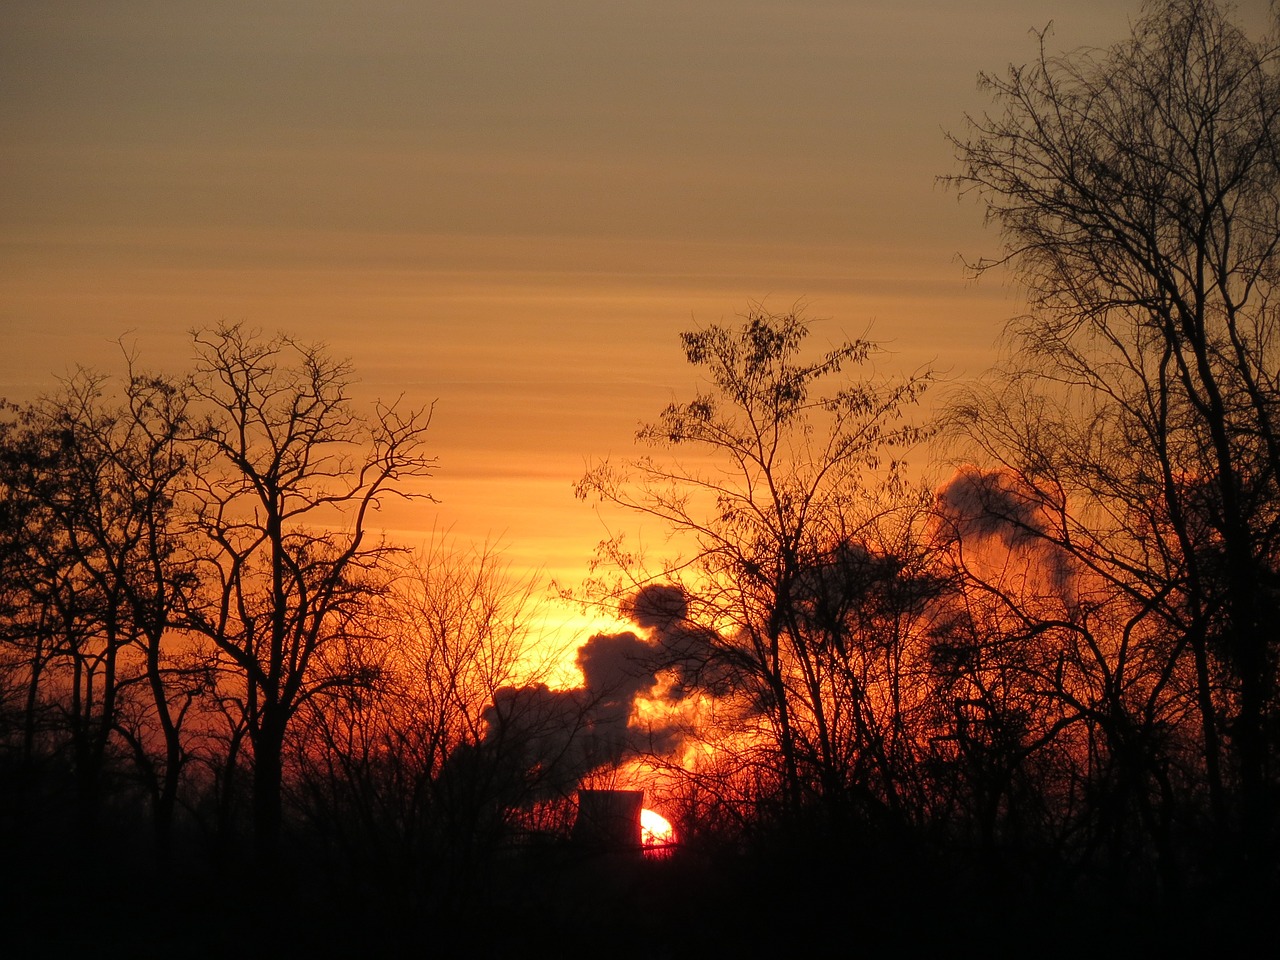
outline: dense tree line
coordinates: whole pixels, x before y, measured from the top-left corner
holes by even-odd
[[[600,876],[563,873],[576,787],[645,784],[677,822],[688,875],[726,858],[775,880],[851,855],[883,882],[945,878],[1004,895],[1029,890],[1178,906],[1226,890],[1237,920],[1275,884],[1280,748],[1280,316],[1272,292],[1280,272],[1280,77],[1275,39],[1252,41],[1208,0],[1172,0],[1147,6],[1129,39],[1107,50],[1049,56],[984,81],[997,107],[952,138],[960,167],[949,183],[983,202],[1006,247],[974,272],[1010,266],[1029,292],[1029,312],[1009,327],[1007,360],[989,377],[922,412],[930,371],[889,380],[867,372],[878,348],[864,339],[811,350],[812,323],[754,305],[739,324],[690,330],[681,342],[704,387],[639,429],[640,457],[592,466],[577,493],[661,523],[676,549],[655,567],[614,538],[580,599],[623,610],[636,631],[590,638],[579,650],[580,688],[547,687],[530,627],[536,585],[512,579],[493,550],[441,543],[413,551],[380,536],[374,515],[390,497],[430,501],[429,409],[353,402],[351,369],[319,346],[230,325],[193,333],[190,371],[155,374],[125,353],[120,376],[80,369],[43,398],[5,408],[0,427],[0,810],[10,875],[40,876],[65,863],[86,875],[200,862],[210,884],[253,885],[262,915],[277,914],[310,864],[349,901],[421,917],[487,909],[558,877],[548,890],[599,894]],[[947,449],[953,459],[939,484],[912,462]],[[870,879],[838,888],[884,906]],[[776,895],[823,898],[801,884]]]

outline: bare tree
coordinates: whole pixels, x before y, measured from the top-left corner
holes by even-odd
[[[843,379],[844,369],[867,362],[876,347],[863,340],[838,344],[813,360],[802,357],[810,325],[798,314],[774,315],[756,307],[738,328],[714,326],[681,335],[687,361],[707,374],[709,389],[687,402],[674,402],[638,433],[638,442],[657,450],[689,450],[691,459],[645,455],[621,465],[602,463],[580,480],[578,492],[659,520],[694,552],[664,575],[684,582],[691,617],[717,639],[717,659],[742,681],[748,700],[768,719],[783,791],[793,809],[818,796],[836,805],[853,795],[892,805],[886,765],[903,727],[877,712],[895,709],[894,681],[903,639],[892,621],[919,613],[919,603],[905,603],[913,564],[908,530],[921,503],[901,479],[902,455],[929,435],[905,416],[931,379],[924,373],[893,383]],[[872,598],[878,596],[885,619],[873,625]]]
[[[306,702],[305,719],[291,737],[297,768],[295,797],[311,823],[340,843],[345,855],[383,870],[393,868],[397,884],[413,874],[462,881],[477,852],[490,854],[522,797],[513,795],[500,764],[475,750],[487,735],[486,715],[500,689],[518,682],[532,682],[544,669],[533,643],[533,579],[516,579],[497,550],[487,545],[462,548],[438,533],[421,549],[405,555],[388,573],[387,589],[361,614],[362,631],[352,631],[342,653],[350,659],[380,664],[378,683],[358,689],[330,689]]]
[[[89,830],[102,793],[100,781],[113,751],[128,750],[147,786],[159,839],[166,841],[175,807],[184,757],[181,734],[184,697],[175,697],[176,678],[187,673],[178,666],[169,628],[193,586],[191,566],[173,520],[188,473],[189,424],[185,383],[139,372],[129,357],[129,368],[117,395],[111,378],[82,369],[67,379],[60,390],[17,410],[15,420],[7,423],[0,478],[5,514],[4,573],[11,595],[5,630],[8,648],[24,650],[26,698],[22,753],[29,765],[39,729],[56,744],[66,736],[83,826]],[[146,716],[147,734],[130,717]]]
[[[1006,241],[1002,257],[973,264],[976,274],[1009,263],[1028,289],[1032,313],[1011,325],[1012,354],[996,384],[957,405],[958,418],[983,454],[1008,465],[1057,520],[1036,533],[1064,546],[1083,570],[1112,584],[1132,612],[1116,618],[1127,634],[1163,650],[1165,684],[1185,669],[1194,678],[1192,703],[1199,715],[1203,770],[1218,825],[1240,822],[1248,849],[1258,850],[1273,825],[1277,644],[1274,626],[1280,607],[1280,347],[1275,283],[1280,271],[1280,53],[1275,37],[1252,42],[1213,0],[1165,0],[1147,5],[1130,38],[1109,49],[1051,58],[1043,34],[1038,60],[983,82],[1002,110],[970,121],[969,132],[953,140],[962,169],[950,182],[981,199]]]
[[[231,692],[245,723],[253,754],[253,817],[257,855],[267,863],[274,858],[280,832],[283,753],[290,724],[306,701],[334,688],[368,686],[376,679],[374,665],[326,654],[345,641],[366,602],[379,586],[379,568],[395,549],[370,532],[372,515],[386,497],[427,498],[410,484],[431,474],[435,461],[422,450],[431,412],[377,404],[368,417],[358,414],[347,392],[352,378],[349,364],[332,359],[321,346],[303,344],[282,335],[267,340],[236,324],[193,334],[198,356],[194,395],[205,409],[194,523],[204,542],[200,560],[206,586],[201,604],[192,610],[191,624],[215,643],[235,684]]]

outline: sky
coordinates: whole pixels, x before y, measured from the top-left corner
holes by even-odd
[[[191,359],[189,331],[231,320],[320,342],[355,364],[359,395],[436,404],[431,436],[440,467],[430,489],[440,502],[388,515],[395,535],[412,542],[444,529],[460,540],[500,543],[516,569],[573,585],[609,525],[572,492],[589,461],[632,453],[635,427],[696,385],[678,347],[680,330],[734,320],[754,301],[781,312],[803,303],[819,343],[866,335],[886,346],[876,368],[886,374],[932,364],[953,380],[976,376],[993,362],[1001,324],[1019,310],[1016,289],[995,277],[969,282],[957,257],[996,253],[999,237],[983,228],[981,210],[935,182],[955,167],[945,135],[988,106],[976,77],[1035,57],[1034,30],[1053,22],[1050,49],[1109,44],[1123,37],[1138,7],[1108,0],[642,0],[361,1],[8,0],[0,12],[0,396],[26,401],[78,364],[118,371],[122,337],[150,367],[183,370]],[[1264,22],[1265,0],[1240,4],[1245,23]]]

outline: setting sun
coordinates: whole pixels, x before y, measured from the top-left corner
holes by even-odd
[[[674,843],[675,838],[672,824],[664,817],[652,810],[646,808],[642,810],[640,815],[642,843],[645,848],[658,847],[664,847]]]

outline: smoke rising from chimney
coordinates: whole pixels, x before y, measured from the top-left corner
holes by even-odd
[[[682,739],[676,725],[633,724],[637,699],[661,697],[676,702],[701,686],[710,673],[714,635],[688,622],[688,602],[682,589],[668,584],[642,588],[623,605],[623,611],[649,638],[630,632],[592,635],[578,650],[576,660],[583,677],[582,687],[554,691],[542,683],[500,688],[485,712],[486,732],[477,750],[531,788],[528,799],[568,792],[591,772],[644,753],[673,753]]]
[[[1054,540],[1054,515],[1061,509],[1022,478],[1008,470],[983,470],[970,464],[959,468],[953,476],[938,492],[935,507],[936,515],[947,523],[961,544],[975,545],[998,542],[1012,553],[1021,553],[1038,562],[1056,591],[1065,597],[1070,589],[1072,572],[1067,553]]]

